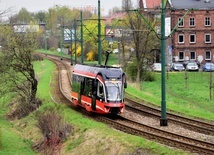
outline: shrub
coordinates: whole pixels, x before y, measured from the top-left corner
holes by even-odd
[[[32,57],[32,60],[35,61],[43,61],[43,57],[41,57],[41,55],[37,53],[34,53]]]
[[[135,81],[137,76],[137,62],[136,60],[134,61],[133,62],[128,64],[128,66],[126,70],[127,76],[128,74],[128,79],[132,81]],[[154,73],[153,73],[149,71],[148,71],[147,67],[142,67],[146,69],[142,69],[140,77],[142,81],[155,81],[155,77]]]
[[[76,52],[76,54],[78,57],[81,56],[82,52],[81,54],[81,46],[78,46]]]
[[[134,81],[136,80],[137,72],[137,68],[136,61],[132,62],[134,63],[129,63],[127,68],[126,71],[127,75],[129,80]]]
[[[60,151],[63,140],[65,140],[68,136],[68,135],[71,131],[71,126],[65,123],[64,119],[59,113],[59,112],[53,109],[48,109],[50,110],[45,111],[45,113],[41,113],[37,116],[37,120],[38,120],[37,126],[41,131],[43,135],[44,139],[42,149],[45,155],[46,154],[50,154],[50,155],[54,154],[58,154]]]
[[[144,81],[150,81],[151,82],[157,80],[155,78],[155,74],[153,72],[145,71],[142,73],[141,80]]]
[[[92,61],[96,60],[97,53],[93,51],[89,51],[87,54],[87,56],[86,60],[88,61]]]
[[[42,101],[38,99],[37,99],[33,102],[29,102],[23,97],[19,99],[18,99],[16,103],[11,103],[10,106],[11,104],[11,109],[12,109],[7,116],[9,117],[7,118],[13,119],[15,118],[20,119],[28,115],[32,112],[36,110],[42,103]]]
[[[53,47],[51,47],[50,50],[52,52],[56,51],[57,50]]]

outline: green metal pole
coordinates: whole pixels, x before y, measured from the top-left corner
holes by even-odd
[[[81,12],[81,62],[83,65],[84,61],[84,55],[83,42],[83,19],[82,10]]]
[[[46,57],[47,55],[47,37],[45,32],[45,45]]]
[[[71,39],[71,43],[70,41],[71,45],[70,43],[71,49],[71,65],[73,65],[72,50],[72,38],[73,40],[72,34],[73,36],[72,31],[72,27],[70,31]]]
[[[161,19],[161,68],[162,66],[161,75],[161,91],[162,95],[161,106],[161,111],[160,126],[166,126],[168,125],[166,115],[166,91],[165,84],[166,86],[165,81],[165,5],[164,0],[162,0],[162,4]]]
[[[100,14],[100,0],[98,0],[98,64],[101,65],[101,29]]]
[[[60,28],[61,31],[60,36],[60,50],[61,48],[60,55],[60,60],[62,60],[62,42],[63,34],[63,30],[61,26]]]
[[[76,44],[77,40],[76,33],[76,18],[74,21],[74,37],[75,45],[74,43],[75,53],[75,65],[77,62],[76,49]]]

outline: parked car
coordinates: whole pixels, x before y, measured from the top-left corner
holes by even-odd
[[[189,62],[186,66],[186,70],[189,71],[199,71],[199,68],[196,62]]]
[[[157,72],[161,72],[161,63],[154,63],[152,67],[152,70]]]
[[[183,65],[184,64],[178,63],[172,63],[170,70],[171,71],[184,71],[185,69]]]
[[[206,62],[206,63],[202,65],[202,70],[207,72],[212,71],[214,71],[214,64],[210,62]]]

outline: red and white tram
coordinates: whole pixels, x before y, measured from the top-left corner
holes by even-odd
[[[77,64],[74,68],[73,72],[73,76],[71,96],[74,105],[83,107],[84,108],[88,111],[97,113],[102,114],[118,114],[123,113],[123,112],[125,108],[124,97],[125,89],[127,86],[126,80],[126,76],[122,69],[121,68],[105,66],[93,66]]]

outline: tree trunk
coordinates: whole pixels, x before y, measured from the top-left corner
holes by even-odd
[[[141,71],[140,66],[141,65],[137,64],[137,73],[136,82],[139,83],[140,83],[140,73]]]
[[[31,85],[31,91],[30,98],[30,102],[35,103],[34,101],[36,100],[37,87],[38,83],[37,79],[35,77],[35,73],[33,67],[33,65],[30,71],[30,75],[32,79],[31,81],[30,79]]]

